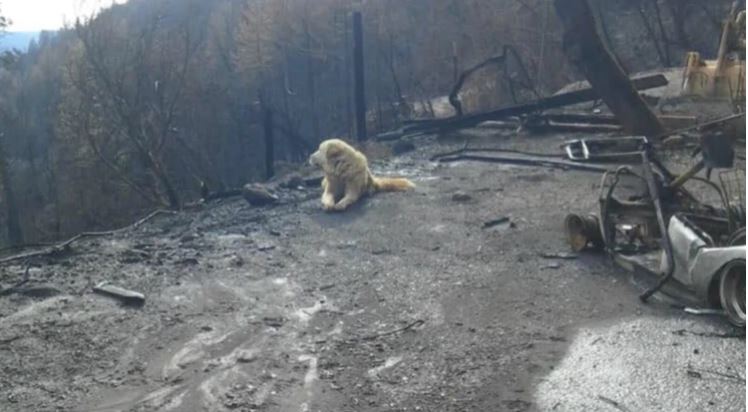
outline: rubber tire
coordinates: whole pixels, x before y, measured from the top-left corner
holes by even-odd
[[[746,265],[745,260],[735,260],[728,263],[720,270],[719,293],[721,305],[729,321],[735,326],[741,328],[746,328],[745,299]]]

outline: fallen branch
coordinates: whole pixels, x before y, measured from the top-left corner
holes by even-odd
[[[506,51],[501,55],[491,57],[467,69],[460,74],[448,97],[450,103],[454,108],[457,117],[462,117],[464,113],[463,112],[462,104],[459,98],[459,93],[468,77],[477,71],[492,64],[496,64],[499,65],[504,64],[506,57]]]
[[[697,332],[691,331],[684,329],[681,329],[671,332],[675,335],[681,336],[685,336],[686,334],[690,334],[696,336],[704,337],[721,338],[745,338],[745,333],[740,333],[730,332],[726,333],[708,332]]]
[[[387,336],[406,331],[414,327],[419,326],[425,323],[425,321],[421,319],[417,319],[419,320],[414,321],[403,327],[386,332],[379,333],[362,337],[356,338],[351,339],[351,341],[365,341],[372,340]]]
[[[576,170],[603,173],[609,170],[607,167],[594,165],[584,164],[560,160],[525,157],[511,157],[468,155],[455,155],[455,156],[439,158],[439,162],[446,163],[460,161],[475,161],[493,163],[499,163],[520,165],[527,166],[542,166],[567,170],[571,169]]]
[[[602,401],[610,405],[616,409],[623,412],[630,412],[630,410],[618,402],[614,400],[598,394],[597,398]]]
[[[76,235],[65,241],[41,250],[15,255],[0,259],[0,264],[4,264],[16,261],[46,256],[55,255],[65,252],[75,242],[85,238],[109,236],[117,233],[136,228],[157,216],[161,214],[175,214],[178,212],[162,209],[160,209],[152,212],[143,218],[130,225],[117,229],[108,231],[92,232],[84,232]]]
[[[438,161],[442,158],[473,152],[484,152],[507,153],[517,154],[529,156],[549,158],[564,158],[564,154],[554,154],[534,152],[522,151],[513,149],[491,148],[467,148],[463,147],[463,148],[453,151],[435,154],[428,160],[433,161]]]
[[[713,374],[726,379],[735,380],[744,383],[747,381],[744,377],[737,375],[729,374],[717,371],[705,369],[697,369],[689,367],[687,371],[690,372]]]
[[[30,280],[30,271],[31,265],[27,265],[27,266],[22,279],[12,286],[8,288],[4,289],[0,289],[0,297],[5,296],[12,294],[24,285]]]

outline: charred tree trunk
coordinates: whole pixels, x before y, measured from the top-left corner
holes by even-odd
[[[23,237],[20,223],[19,212],[15,197],[9,172],[9,168],[7,163],[2,141],[0,141],[0,183],[3,187],[3,195],[5,199],[7,226],[7,232],[8,240],[11,246],[19,245],[23,243]]]
[[[688,50],[692,49],[690,37],[686,29],[686,24],[685,20],[691,8],[681,0],[668,0],[666,3],[673,20],[673,24],[677,41],[681,48]]]
[[[661,35],[663,52],[665,57],[665,61],[666,67],[671,67],[672,63],[671,55],[670,50],[670,40],[668,36],[667,31],[664,24],[661,11],[657,0],[651,0],[654,9],[657,22]]]
[[[452,63],[453,79],[453,83],[457,83],[459,74],[459,64],[457,48],[457,44],[454,40],[452,43]]]
[[[320,138],[320,130],[319,121],[316,108],[317,104],[317,98],[315,78],[315,67],[312,49],[311,35],[308,20],[304,20],[305,42],[307,66],[307,84],[309,107],[311,113],[312,129],[315,140]]]
[[[565,29],[564,38],[564,49],[568,58],[584,75],[606,104],[617,117],[628,132],[652,137],[661,135],[664,131],[663,126],[635,89],[618,63],[598,35],[595,20],[587,0],[554,0],[556,11]]]
[[[172,182],[170,177],[165,168],[161,160],[150,154],[148,156],[148,161],[151,165],[151,168],[155,176],[158,180],[164,191],[170,208],[178,211],[181,207],[181,203],[180,198],[176,189]]]
[[[648,35],[662,65],[669,68],[668,60],[665,53],[660,45],[660,42],[658,38],[654,28],[649,20],[649,12],[645,9],[645,5],[642,1],[637,6],[637,10],[640,16],[643,25]]]
[[[355,101],[356,123],[356,131],[357,139],[362,141],[367,139],[366,120],[366,101],[365,92],[364,59],[363,39],[362,16],[360,12],[353,12],[353,35],[354,45],[353,49],[354,65],[354,85]]]
[[[352,136],[354,132],[353,121],[352,122],[353,115],[351,89],[351,52],[349,34],[349,21],[347,15],[344,18],[344,37],[343,41],[344,65],[345,81],[344,85],[346,104],[346,128],[348,136]]]
[[[274,176],[274,148],[273,113],[271,109],[266,107],[263,112],[264,141],[265,153],[266,178],[269,179]]]
[[[374,80],[373,82],[377,113],[376,118],[377,116],[376,128],[375,133],[384,129],[383,109],[382,100],[382,80],[381,71],[382,59],[381,57],[382,53],[381,46],[382,48],[381,40],[378,39],[376,43],[376,48],[377,52],[374,53]]]

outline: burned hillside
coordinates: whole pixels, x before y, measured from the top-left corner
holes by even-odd
[[[56,32],[42,32],[25,53],[6,55],[0,68],[2,140],[7,191],[0,199],[0,224],[19,227],[15,236],[3,231],[0,241],[5,245],[54,241],[85,231],[117,228],[158,207],[199,200],[201,183],[215,190],[239,187],[250,181],[264,181],[269,175],[265,152],[272,151],[276,173],[284,173],[282,162],[300,162],[326,137],[353,137],[356,132],[352,11],[358,6],[348,0],[130,0],[96,14],[68,20],[68,27]],[[467,79],[460,95],[466,113],[475,113],[546,97],[573,80],[584,80],[563,53],[563,29],[550,2],[537,0],[422,0],[403,2],[388,0],[362,3],[363,63],[367,127],[373,134],[397,128],[407,119],[449,115],[452,109],[445,101],[461,73],[486,61],[490,62]],[[671,0],[628,2],[602,0],[591,3],[604,37],[628,74],[664,67],[683,67],[685,53],[692,51],[713,59],[729,1]],[[274,145],[266,149],[263,135],[268,109],[273,113]],[[660,48],[669,58],[658,57]]]
[[[649,411],[745,410],[745,133],[745,8],[741,3],[657,0],[622,3],[602,0],[365,2],[273,0],[157,1],[129,0],[42,37],[27,53],[6,54],[0,80],[8,86],[0,97],[0,220],[5,238],[0,259],[0,410],[17,411]]]

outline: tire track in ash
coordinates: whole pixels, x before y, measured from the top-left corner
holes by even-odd
[[[307,297],[300,286],[286,277],[236,283],[214,280],[202,284],[186,282],[180,286],[164,291],[165,298],[184,306],[185,312],[198,314],[175,332],[176,340],[166,329],[151,338],[134,337],[133,342],[139,342],[133,350],[141,358],[146,358],[143,385],[120,386],[98,396],[99,401],[84,409],[95,411],[138,411],[201,410],[222,411],[278,405],[284,410],[307,411],[314,395],[317,379],[317,357],[314,353],[314,341],[321,335],[327,335],[342,327],[338,324],[330,331],[310,331],[310,324],[320,311],[335,311],[334,306],[323,296]],[[154,347],[163,349],[148,352]]]

